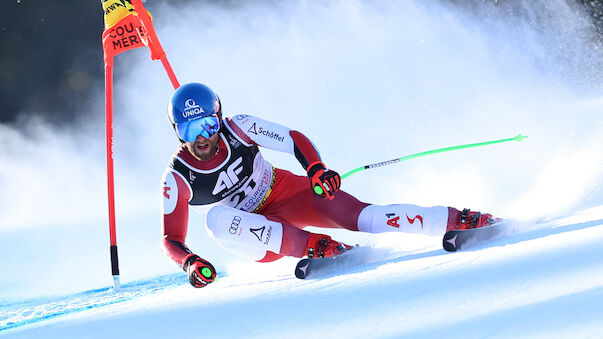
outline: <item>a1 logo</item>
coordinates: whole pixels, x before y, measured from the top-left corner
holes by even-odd
[[[386,216],[388,218],[387,223],[387,225],[397,228],[401,227],[400,226],[398,222],[398,220],[401,218],[397,216],[396,217],[395,213],[387,213]]]

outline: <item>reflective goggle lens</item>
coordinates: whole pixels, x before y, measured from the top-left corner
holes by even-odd
[[[198,135],[202,135],[204,138],[208,138],[218,132],[220,128],[219,120],[216,115],[213,115],[198,119],[196,119],[182,123],[176,125],[177,129],[177,133],[180,139],[190,142],[194,142]]]

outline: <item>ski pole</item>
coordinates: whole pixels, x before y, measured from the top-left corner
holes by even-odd
[[[516,141],[520,142],[528,136],[526,136],[519,134],[517,136],[510,138],[496,140],[476,143],[455,146],[431,150],[413,154],[399,158],[391,160],[367,165],[359,167],[348,172],[342,175],[340,179],[344,179],[353,174],[364,170],[388,165],[397,163],[402,161],[424,156],[439,153],[463,149],[483,146],[493,144],[511,141]],[[314,190],[318,194],[323,194],[322,190],[319,186],[315,186]]]
[[[411,159],[428,155],[450,151],[463,149],[483,146],[492,144],[505,142],[512,141],[516,141],[520,142],[527,137],[520,134],[512,138],[511,138],[475,143],[455,146],[438,149],[431,150],[414,154],[391,160],[367,165],[359,167],[344,174],[340,177],[343,179],[353,174],[364,170],[388,165]]]

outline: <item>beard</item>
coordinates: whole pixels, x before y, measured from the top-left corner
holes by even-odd
[[[203,138],[203,140],[197,139],[193,142],[187,142],[186,145],[189,151],[193,156],[199,160],[203,161],[207,161],[211,159],[217,152],[219,144],[219,132],[207,139]]]

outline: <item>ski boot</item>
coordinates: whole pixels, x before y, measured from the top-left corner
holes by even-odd
[[[446,231],[457,230],[463,230],[467,229],[478,228],[491,225],[502,219],[498,218],[494,218],[491,214],[485,213],[483,214],[479,212],[472,212],[468,209],[463,209],[463,212],[459,211],[454,208],[449,208],[449,216],[448,223]]]
[[[331,257],[336,256],[352,248],[353,247],[333,240],[330,236],[326,235],[310,233],[306,246],[306,250],[305,255],[309,258],[314,258]]]

